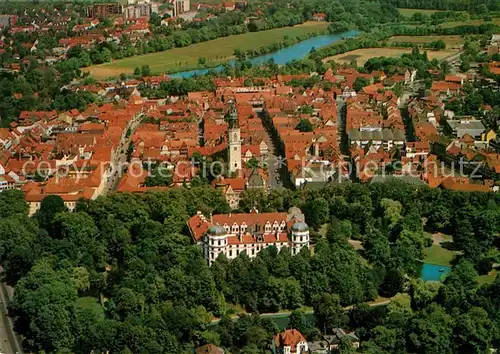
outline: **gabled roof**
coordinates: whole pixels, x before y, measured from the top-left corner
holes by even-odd
[[[196,354],[224,354],[224,350],[223,349],[212,344],[206,344],[196,349]]]
[[[471,184],[468,178],[462,179],[457,181],[454,177],[449,177],[442,182],[440,186],[445,189],[448,189],[456,191],[469,192],[489,192],[491,191],[489,187],[485,185],[481,184]]]
[[[275,337],[275,343],[276,347],[280,348],[287,347],[291,347],[291,352],[295,352],[297,344],[301,342],[307,342],[301,332],[296,329],[288,329],[284,331],[279,333]]]

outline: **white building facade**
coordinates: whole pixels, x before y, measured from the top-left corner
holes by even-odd
[[[200,213],[192,217],[188,223],[193,238],[203,249],[204,257],[210,265],[218,258],[220,254],[224,254],[230,260],[235,258],[242,253],[246,253],[250,258],[254,258],[261,250],[270,246],[274,246],[280,251],[283,247],[288,247],[293,255],[298,254],[303,247],[309,247],[310,238],[308,225],[303,221],[303,215],[298,208],[291,208],[288,213],[268,213],[226,214],[214,215],[208,218]]]

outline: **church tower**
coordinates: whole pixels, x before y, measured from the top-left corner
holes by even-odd
[[[237,111],[234,105],[230,108],[229,117],[228,142],[228,171],[230,175],[242,168],[241,149],[241,141],[240,130],[238,120],[238,116]]]

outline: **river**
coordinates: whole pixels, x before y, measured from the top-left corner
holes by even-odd
[[[319,48],[334,43],[343,39],[355,37],[360,33],[356,30],[351,30],[343,33],[328,35],[322,35],[310,38],[295,44],[289,47],[281,49],[275,52],[259,56],[249,59],[249,62],[255,65],[260,65],[271,59],[273,59],[276,64],[283,65],[295,60],[300,60],[307,56],[310,52],[312,48]],[[188,78],[206,74],[211,70],[221,71],[224,66],[221,65],[213,68],[198,69],[178,72],[168,75],[172,78]],[[228,63],[234,64],[236,60],[233,60]]]

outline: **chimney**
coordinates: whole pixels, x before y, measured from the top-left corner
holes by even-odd
[[[210,223],[214,224],[213,223],[213,215],[211,211],[210,213]]]

